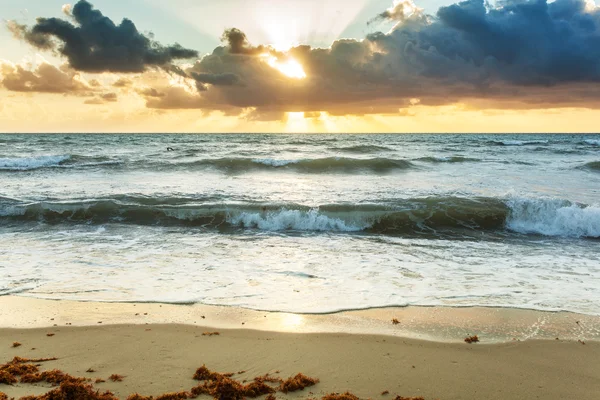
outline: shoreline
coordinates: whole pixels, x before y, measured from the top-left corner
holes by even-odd
[[[306,315],[262,312],[225,307],[193,305],[183,306],[149,303],[98,303],[46,300],[14,296],[0,297],[0,365],[16,357],[58,359],[41,363],[40,370],[58,369],[75,377],[90,378],[94,390],[109,390],[122,400],[135,393],[150,396],[190,390],[201,382],[191,379],[196,369],[204,365],[215,372],[234,373],[233,378],[241,384],[268,373],[284,379],[300,373],[321,380],[318,384],[299,392],[274,394],[277,399],[320,399],[327,394],[350,392],[362,399],[393,399],[398,396],[446,400],[562,399],[595,400],[600,382],[600,318],[576,314],[536,312],[512,309],[428,308],[375,309],[327,315]],[[44,394],[54,388],[47,383],[29,384],[17,383],[13,385],[0,384],[0,392],[14,398]],[[464,337],[477,334],[481,341],[475,344],[464,343]],[[123,382],[112,382],[107,378],[113,374],[124,375]]]
[[[319,399],[327,394],[350,392],[362,399],[393,399],[397,396],[447,400],[562,399],[595,400],[600,382],[600,342],[590,342],[585,344],[569,341],[532,340],[495,344],[442,343],[396,337],[339,333],[285,333],[242,329],[220,330],[217,336],[204,336],[205,327],[173,324],[150,324],[146,325],[73,326],[30,329],[0,329],[0,361],[7,362],[14,357],[43,358],[58,357],[55,361],[42,362],[40,368],[44,370],[58,369],[76,377],[91,378],[94,390],[110,391],[123,400],[135,393],[147,396],[190,390],[200,383],[191,379],[197,368],[203,366],[220,373],[232,372],[239,383],[267,374],[285,379],[300,373],[321,380],[318,384],[303,391],[288,394],[276,393],[277,399]],[[51,385],[18,383],[12,386],[0,384],[0,391],[12,397],[42,394],[52,389]],[[108,378],[113,374],[125,376],[122,382],[111,382]],[[15,349],[9,345],[15,341],[22,343]],[[380,395],[389,390],[389,396]],[[107,382],[94,382],[99,378]]]
[[[49,300],[20,296],[0,296],[0,329],[25,329],[70,326],[77,327],[107,325],[173,324],[208,327],[218,329],[244,329],[260,331],[287,333],[337,333],[379,335],[451,343],[461,342],[467,336],[476,334],[485,339],[485,343],[504,343],[521,340],[553,340],[557,338],[574,341],[600,341],[600,316],[564,312],[539,311],[514,308],[472,307],[422,307],[416,306],[375,308],[327,314],[301,314],[260,311],[227,306],[213,306],[198,304],[187,305],[152,303],[85,302],[65,300]],[[399,323],[393,324],[392,319],[397,319]]]

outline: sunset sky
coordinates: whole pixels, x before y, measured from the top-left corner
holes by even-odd
[[[69,4],[52,0],[0,0],[0,132],[597,132],[600,102],[600,9],[590,0],[527,1],[513,0],[491,3],[475,0],[459,3],[443,0],[412,1],[374,0],[127,0],[83,0]]]

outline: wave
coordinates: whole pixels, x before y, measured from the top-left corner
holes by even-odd
[[[507,228],[513,231],[525,234],[538,234],[546,236],[579,237],[600,238],[600,206],[590,206],[572,203],[568,201],[556,199],[511,199],[507,203],[511,211],[506,224]]]
[[[338,147],[333,147],[329,150],[357,154],[363,154],[376,153],[384,151],[391,151],[392,149],[388,147],[383,146],[371,145],[354,145],[356,146]]]
[[[494,232],[509,231],[524,234],[535,234],[551,236],[600,238],[600,207],[576,204],[561,200],[549,199],[518,199],[433,197],[401,200],[386,204],[333,204],[311,207],[291,203],[281,204],[235,203],[231,204],[209,203],[203,199],[167,198],[163,200],[123,196],[119,198],[87,200],[82,201],[25,203],[15,200],[5,199],[0,201],[0,220],[21,221],[35,221],[52,224],[69,223],[104,224],[110,222],[143,225],[200,227],[224,231],[250,229],[269,231],[358,232],[388,235],[438,234],[461,235],[469,232],[490,231]]]
[[[585,140],[581,143],[594,146],[600,146],[600,139],[587,139]]]
[[[537,145],[542,145],[547,144],[550,142],[547,140],[527,140],[529,141],[523,140],[507,140],[503,141],[492,141],[491,143],[496,145],[505,146],[516,146]]]
[[[120,161],[111,160],[107,157],[95,157],[75,155],[44,155],[44,156],[13,158],[0,158],[0,171],[18,172],[19,171],[29,171],[48,168],[77,168],[108,165],[115,165],[120,164]]]
[[[434,163],[452,163],[473,162],[478,162],[482,160],[475,158],[471,158],[459,156],[432,156],[428,157],[423,157],[416,160],[419,161]]]
[[[309,173],[338,172],[350,172],[367,171],[384,173],[396,170],[406,170],[415,166],[409,161],[385,158],[379,158],[363,159],[336,157],[327,157],[329,158],[309,159],[301,159],[289,160],[266,158],[261,159],[241,158],[232,158],[206,159],[185,163],[177,164],[181,167],[194,168],[202,167],[216,169],[234,173],[239,173],[251,170],[271,170],[275,169],[295,171]]]
[[[585,169],[595,171],[599,171],[600,173],[600,161],[596,161],[594,162],[589,162],[578,168],[583,169]]]
[[[25,171],[43,168],[60,166],[61,164],[70,159],[70,155],[52,155],[48,156],[27,157],[21,158],[0,158],[0,170],[17,171]]]

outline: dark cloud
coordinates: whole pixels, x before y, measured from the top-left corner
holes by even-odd
[[[178,44],[164,46],[139,32],[131,20],[125,19],[118,25],[93,7],[87,0],[81,0],[71,8],[70,13],[76,24],[57,18],[38,18],[37,23],[31,28],[11,22],[8,27],[16,37],[26,41],[32,45],[41,49],[55,48],[61,54],[66,57],[73,68],[80,71],[95,72],[141,72],[150,67],[161,67],[177,70],[171,64],[174,60],[198,57],[197,51],[184,48]]]

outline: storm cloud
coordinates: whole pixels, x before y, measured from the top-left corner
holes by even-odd
[[[188,66],[174,64],[174,60],[197,58],[198,52],[176,45],[164,46],[138,32],[132,21],[126,19],[117,26],[85,0],[80,0],[70,11],[69,20],[42,18],[31,28],[11,22],[8,27],[16,36],[41,49],[54,49],[66,57],[72,69],[88,72],[143,72],[154,67],[162,68],[165,79],[149,79],[150,71],[130,80],[117,80],[113,86],[122,92],[129,90],[145,98],[147,107],[163,109],[198,109],[242,116],[255,120],[279,118],[286,112],[302,111],[310,115],[323,111],[336,115],[392,114],[409,116],[411,107],[463,103],[472,108],[547,108],[568,106],[600,108],[600,31],[600,9],[582,0],[501,0],[493,7],[484,0],[470,0],[440,8],[435,15],[427,15],[410,0],[396,0],[391,8],[375,16],[371,21],[396,25],[388,31],[370,33],[363,39],[339,39],[326,49],[301,44],[283,52],[265,44],[252,44],[244,32],[235,28],[227,29],[222,36],[223,44]],[[33,87],[46,88],[28,77],[31,83],[12,86],[25,90]],[[285,69],[301,65],[301,76],[292,77]]]
[[[57,18],[38,18],[36,24],[30,28],[13,22],[9,23],[9,28],[16,37],[26,41],[32,45],[43,50],[54,49],[67,58],[71,67],[79,71],[94,72],[120,72],[125,73],[142,72],[149,67],[164,67],[168,69],[174,60],[194,58],[198,56],[198,51],[185,48],[178,44],[164,46],[139,32],[131,20],[125,19],[118,25],[98,11],[87,0],[81,0],[67,11],[76,24]]]

